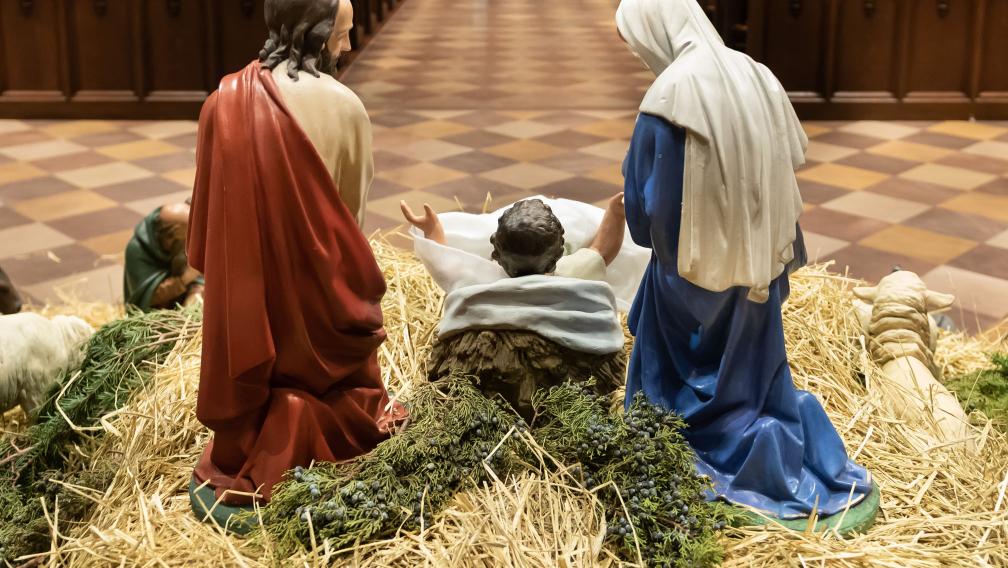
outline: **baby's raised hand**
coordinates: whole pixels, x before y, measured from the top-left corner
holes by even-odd
[[[423,231],[425,237],[439,243],[444,244],[445,240],[444,232],[439,218],[437,214],[428,204],[424,203],[424,214],[421,216],[416,215],[403,199],[400,203],[400,207],[405,219],[412,225]]]

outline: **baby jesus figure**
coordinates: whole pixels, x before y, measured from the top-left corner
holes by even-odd
[[[454,373],[476,376],[485,395],[502,395],[518,412],[528,417],[532,415],[532,393],[567,380],[583,381],[594,377],[594,390],[606,394],[621,386],[625,375],[624,334],[618,311],[627,309],[650,254],[625,238],[626,226],[621,193],[610,198],[604,211],[591,205],[563,199],[529,198],[492,213],[478,215],[454,212],[439,215],[425,203],[423,214],[416,214],[404,201],[401,205],[403,216],[411,223],[416,252],[436,282],[446,291],[445,309],[427,373],[433,381]]]
[[[622,191],[611,198],[594,238],[588,246],[565,256],[564,227],[551,208],[541,198],[532,198],[516,202],[499,216],[497,231],[489,238],[493,249],[491,258],[498,263],[510,278],[541,274],[601,281],[606,280],[606,268],[616,258],[624,242],[625,218]],[[404,216],[409,223],[423,232],[425,237],[441,245],[447,244],[444,228],[438,215],[429,205],[425,204],[423,216],[417,216],[403,200],[400,205]]]

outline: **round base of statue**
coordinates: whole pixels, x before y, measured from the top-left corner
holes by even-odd
[[[862,501],[845,511],[841,511],[835,514],[817,519],[814,529],[815,532],[822,532],[828,529],[835,529],[838,534],[843,537],[854,534],[863,533],[874,524],[880,505],[880,491],[878,485],[873,483],[872,490]],[[795,531],[805,531],[809,525],[809,518],[790,519],[784,520],[765,517],[747,509],[735,508],[740,513],[732,525],[736,527],[779,525]]]
[[[189,493],[192,510],[198,519],[203,522],[212,522],[225,529],[228,533],[240,536],[246,535],[256,527],[255,516],[247,513],[254,513],[256,509],[252,506],[240,506],[228,505],[222,502],[218,503],[214,488],[207,484],[202,484],[192,477],[189,486]]]
[[[611,394],[622,384],[627,361],[623,351],[602,355],[595,355],[572,350],[532,332],[511,330],[471,330],[440,339],[434,344],[428,376],[431,381],[455,374],[477,377],[479,389],[490,399],[500,394],[527,421],[533,416],[532,397],[537,390],[562,384],[567,381],[582,382],[594,378],[593,390],[598,394]]]

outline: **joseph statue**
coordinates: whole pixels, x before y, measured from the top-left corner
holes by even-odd
[[[212,487],[225,504],[240,506],[269,502],[273,488],[287,470],[319,461],[343,461],[373,449],[405,413],[401,406],[389,404],[375,353],[385,338],[380,302],[385,292],[384,277],[360,228],[373,171],[370,121],[359,98],[332,76],[339,53],[348,51],[354,11],[349,0],[265,0],[265,17],[270,36],[258,60],[224,79],[203,106],[199,123],[196,177],[187,242],[190,264],[206,276],[202,359],[197,416],[214,434],[195,469],[194,483]]]

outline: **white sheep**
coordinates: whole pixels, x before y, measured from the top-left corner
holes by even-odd
[[[877,286],[854,288],[854,295],[865,304],[855,303],[868,341],[868,349],[872,360],[882,368],[884,380],[888,382],[891,407],[900,419],[915,419],[931,426],[930,431],[939,443],[965,442],[967,447],[972,447],[967,416],[958,400],[938,379],[941,373],[934,361],[934,351],[937,339],[937,325],[929,312],[949,307],[954,301],[954,296],[929,290],[916,273],[900,270],[884,277]]]
[[[19,313],[0,317],[0,414],[19,405],[32,418],[64,371],[80,366],[83,355],[83,347],[95,330],[82,319],[72,316],[55,316],[51,320],[34,313]]]

